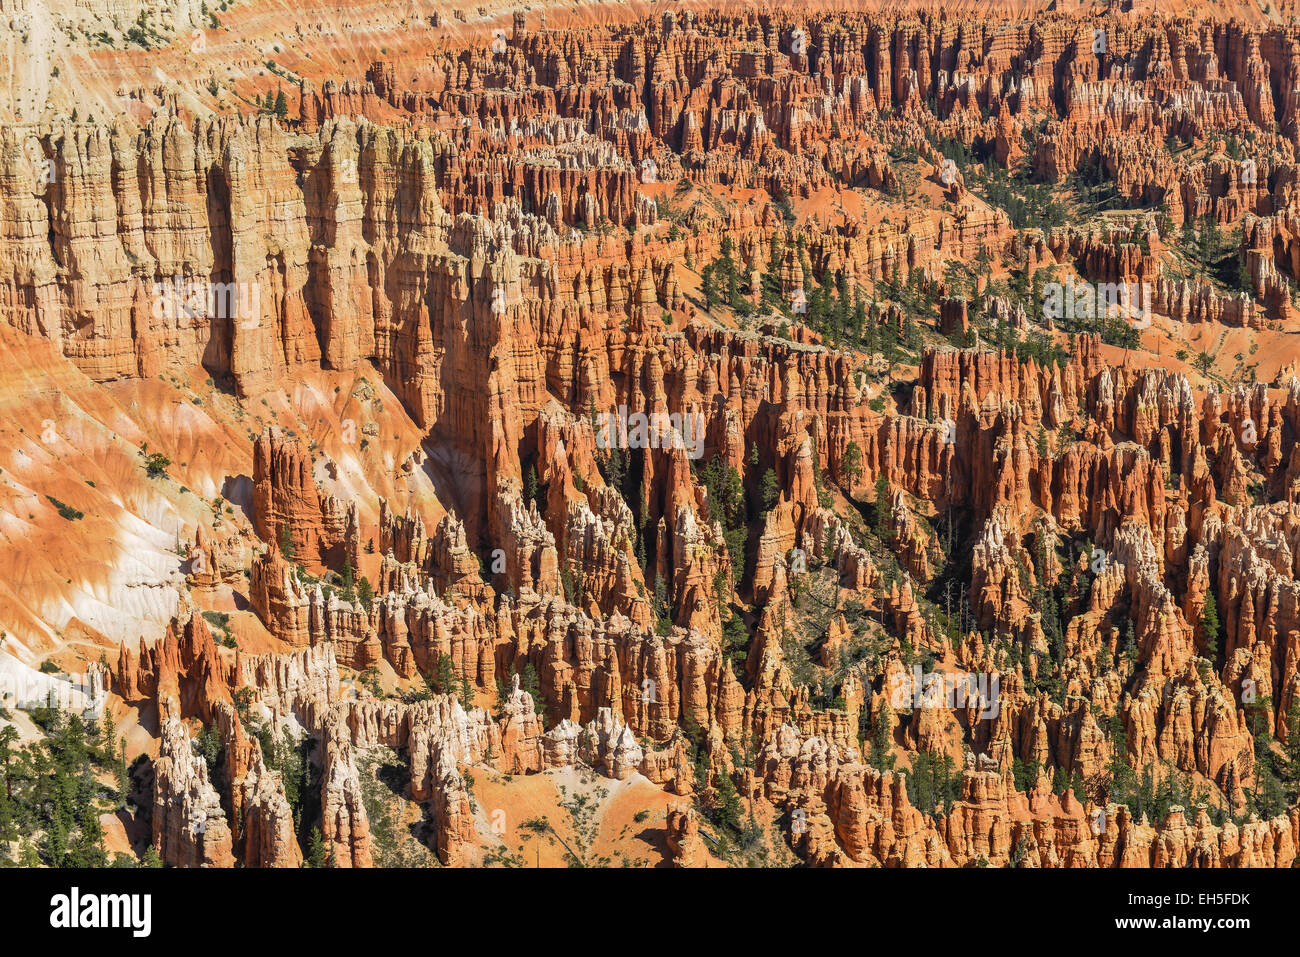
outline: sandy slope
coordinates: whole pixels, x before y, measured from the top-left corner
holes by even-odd
[[[0,655],[13,655],[31,667],[66,647],[92,661],[121,641],[159,638],[182,598],[187,544],[201,522],[221,538],[235,532],[254,542],[246,509],[251,493],[252,441],[266,424],[293,429],[339,464],[333,472],[320,465],[316,479],[324,489],[360,502],[364,537],[373,537],[381,495],[401,506],[416,500],[431,514],[439,514],[429,469],[403,469],[423,437],[372,369],[361,388],[358,376],[323,372],[287,383],[284,391],[250,403],[244,413],[231,396],[216,391],[202,370],[159,378],[97,384],[73,367],[52,344],[0,327],[0,602],[0,628],[10,636]],[[236,635],[249,640],[250,650],[270,650],[271,638],[245,614],[236,616]],[[165,478],[149,478],[142,449],[162,452],[172,463]],[[248,607],[238,594],[214,595],[210,606],[226,612]],[[383,425],[361,450],[359,440],[367,423],[382,418]]]

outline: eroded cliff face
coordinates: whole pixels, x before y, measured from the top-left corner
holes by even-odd
[[[177,98],[147,119],[0,126],[0,291],[13,480],[4,496],[7,567],[27,568],[37,507],[74,528],[83,506],[100,530],[156,524],[175,551],[126,585],[85,582],[99,603],[147,624],[125,640],[58,608],[64,575],[42,574],[19,639],[24,661],[106,657],[114,696],[153,731],[152,847],[169,865],[370,867],[420,856],[466,867],[527,850],[526,810],[551,785],[557,815],[595,775],[601,826],[634,794],[674,866],[753,862],[760,844],[821,866],[1290,867],[1296,856],[1300,713],[1300,384],[1287,343],[1300,256],[1293,220],[1300,42],[1291,28],[1125,16],[1022,21],[901,14],[736,15],[687,9],[625,24],[545,29],[523,17],[493,45],[461,43],[369,63],[362,75],[302,81],[283,115],[221,115]],[[133,447],[78,483],[67,444],[120,431]],[[67,440],[61,385],[82,409],[111,396],[110,410]],[[1139,309],[1097,303],[1100,288],[1139,290]],[[604,847],[573,832],[564,851],[580,861]]]

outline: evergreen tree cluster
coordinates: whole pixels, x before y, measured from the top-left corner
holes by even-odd
[[[913,756],[911,770],[906,776],[906,787],[910,803],[918,810],[927,815],[932,815],[938,812],[948,813],[953,802],[960,797],[961,771],[950,754],[921,751]]]
[[[0,728],[0,773],[4,774],[0,794],[0,864],[31,866],[97,868],[117,864],[135,865],[135,859],[120,855],[121,860],[109,861],[100,815],[125,806],[129,795],[130,780],[123,756],[123,743],[118,740],[110,714],[101,722],[47,707],[32,710],[31,718],[45,733],[40,740],[18,747],[18,730],[10,723]],[[10,859],[9,847],[11,842],[20,841],[17,861]],[[112,777],[114,784],[104,784],[99,778]]]

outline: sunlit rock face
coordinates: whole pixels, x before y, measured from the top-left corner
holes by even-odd
[[[665,863],[685,867],[804,862],[815,866],[1291,867],[1300,827],[1300,352],[1292,341],[1300,266],[1296,160],[1300,56],[1291,28],[1265,21],[1006,11],[737,14],[723,9],[481,12],[475,22],[427,7],[304,5],[294,22],[250,0],[236,13],[183,5],[144,10],[152,31],[129,37],[112,24],[117,5],[50,4],[27,26],[34,56],[0,95],[0,546],[5,707],[27,711],[75,686],[113,716],[140,792],[102,839],[123,854],[188,867]],[[73,23],[120,46],[48,39]],[[35,723],[7,719],[33,749],[48,746]],[[555,842],[540,820],[580,822]]]

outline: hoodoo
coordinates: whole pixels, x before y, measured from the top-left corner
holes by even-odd
[[[454,866],[1293,868],[1300,837],[1300,38],[1293,4],[979,4],[858,3],[781,9],[710,2],[459,8],[446,4],[52,2],[12,14],[0,100],[0,851],[0,860],[30,867],[335,868]]]

